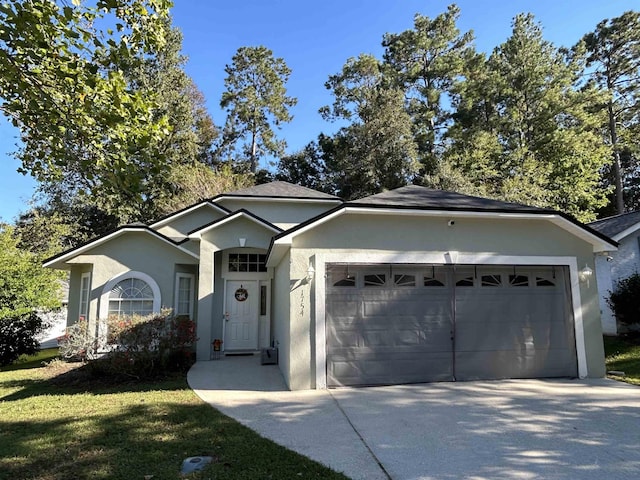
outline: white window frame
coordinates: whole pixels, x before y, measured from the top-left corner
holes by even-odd
[[[109,297],[112,289],[120,282],[127,279],[133,278],[141,280],[147,283],[153,292],[153,312],[160,312],[161,298],[160,288],[154,279],[145,273],[136,271],[127,271],[115,276],[106,283],[103,289],[100,301],[99,318],[106,321],[109,309]]]
[[[84,318],[85,322],[89,320],[89,310],[91,287],[91,272],[85,272],[81,274],[80,285],[80,295],[79,302],[78,319],[81,320]],[[86,287],[85,284],[85,279],[86,281]]]
[[[175,285],[174,302],[174,316],[183,315],[187,315],[191,320],[195,320],[194,317],[194,308],[195,278],[194,274],[178,272],[176,275]],[[184,278],[189,279],[189,302],[188,313],[183,313],[178,310],[180,295],[180,280]]]

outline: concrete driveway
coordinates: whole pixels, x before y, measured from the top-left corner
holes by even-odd
[[[605,379],[585,380],[518,380],[431,384],[293,392],[287,391],[277,366],[260,366],[256,357],[225,357],[217,361],[195,363],[188,375],[189,384],[203,400],[273,441],[318,461],[355,479],[571,479],[640,479],[640,388]]]

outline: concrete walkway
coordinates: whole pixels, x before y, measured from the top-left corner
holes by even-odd
[[[342,412],[328,390],[311,390],[291,392],[287,388],[277,365],[260,365],[259,355],[253,356],[223,357],[219,360],[196,363],[188,373],[188,383],[198,396],[222,412],[277,443],[341,472],[354,479],[384,480],[388,478]]]
[[[258,356],[245,357],[224,357],[220,360],[195,363],[188,375],[189,384],[203,400],[275,442],[320,462],[355,479],[548,479],[640,479],[640,388],[605,379],[585,380],[519,380],[425,384],[419,385],[293,392],[287,391],[277,366],[260,366]]]

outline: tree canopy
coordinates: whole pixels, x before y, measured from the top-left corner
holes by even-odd
[[[266,155],[280,156],[285,152],[286,142],[277,138],[273,128],[292,120],[289,109],[297,104],[297,99],[286,95],[286,84],[291,73],[284,60],[273,56],[273,51],[263,46],[256,47],[240,47],[232,59],[232,64],[225,66],[225,89],[220,102],[221,108],[226,109],[227,117],[223,133],[224,147],[239,156],[239,160],[248,159],[250,173],[256,173],[260,159]]]
[[[606,122],[603,123],[602,128],[607,144],[612,148],[612,162],[611,175],[605,175],[605,182],[614,185],[615,201],[615,213],[622,214],[628,208],[640,208],[640,188],[638,184],[638,155],[640,151],[640,143],[637,139],[639,134],[638,127],[640,123],[640,12],[629,11],[618,17],[601,21],[593,31],[584,36],[582,41],[588,50],[587,65],[592,68],[591,77],[598,87],[606,93],[606,98],[598,105],[602,111],[606,111]]]
[[[61,4],[48,0],[9,0],[0,4],[0,109],[20,131],[23,146],[17,154],[22,163],[21,171],[28,173],[41,182],[59,182],[70,172],[81,172],[83,187],[93,194],[105,198],[127,192],[134,202],[140,195],[145,178],[163,168],[163,156],[154,151],[152,157],[139,155],[140,149],[152,144],[169,133],[166,117],[155,115],[155,99],[152,91],[132,87],[119,65],[125,60],[132,61],[151,55],[165,44],[166,38],[165,22],[170,4],[169,0],[98,0],[93,7],[78,2]],[[98,29],[97,25],[113,25],[112,29]]]

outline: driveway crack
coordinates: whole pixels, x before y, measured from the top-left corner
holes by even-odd
[[[374,459],[379,467],[382,471],[388,480],[394,480],[386,469],[381,461],[376,455],[355,426],[346,413],[336,398],[332,394],[331,390],[327,390],[335,403],[337,407],[353,430],[360,440],[361,442]]]

